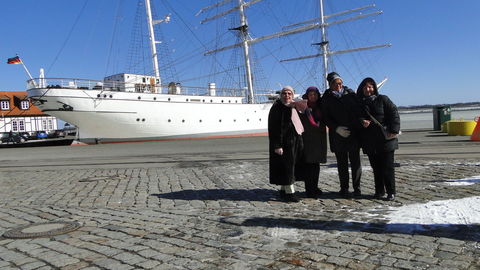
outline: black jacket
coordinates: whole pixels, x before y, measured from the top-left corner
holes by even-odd
[[[302,154],[303,146],[302,136],[298,135],[291,120],[292,108],[286,106],[278,99],[272,106],[269,113],[268,124],[269,146],[269,167],[270,183],[280,185],[289,185],[294,183],[294,172],[295,164]],[[277,148],[283,148],[283,155],[278,155],[273,151]]]
[[[374,80],[370,78],[366,78],[360,85],[357,91],[357,95],[361,104],[364,113],[363,118],[371,121],[369,127],[361,129],[361,145],[364,153],[369,154],[373,154],[380,151],[392,151],[398,148],[398,139],[385,140],[384,131],[391,133],[398,134],[400,130],[400,119],[397,107],[386,95],[380,95],[377,88]],[[374,97],[365,97],[363,91],[363,87],[365,83],[372,83],[374,86]],[[373,116],[382,125],[380,126],[374,122],[371,116]]]
[[[331,89],[326,90],[322,98],[322,115],[325,122],[329,129],[329,136],[330,148],[332,152],[344,152],[353,151],[359,147],[359,130],[361,127],[360,116],[361,118],[361,111],[359,105],[358,99],[354,91],[345,86],[342,96],[338,97],[334,95]],[[335,131],[338,126],[345,126],[351,131],[350,137],[344,138]]]

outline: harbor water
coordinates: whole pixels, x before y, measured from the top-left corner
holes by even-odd
[[[401,125],[401,130],[422,129],[433,129],[433,111],[411,112],[404,112],[400,111]],[[480,116],[480,109],[470,110],[458,110],[452,109],[451,116],[451,120],[461,120],[470,121],[475,119],[475,117]]]

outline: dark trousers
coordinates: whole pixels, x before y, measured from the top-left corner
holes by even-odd
[[[394,151],[390,151],[388,152],[378,152],[374,154],[368,154],[369,160],[374,173],[375,191],[376,194],[385,194],[385,189],[388,194],[396,194],[395,185],[395,180],[394,157]]]
[[[305,187],[306,193],[312,193],[312,194],[316,192],[318,188],[320,165],[319,163],[310,163],[300,162],[296,164],[295,174],[296,176],[296,180],[303,181],[305,182]]]
[[[360,159],[360,148],[352,151],[346,152],[335,152],[340,183],[341,191],[348,191],[349,187],[349,177],[348,164],[350,160],[351,171],[352,175],[352,184],[354,191],[360,190],[360,181],[362,172],[361,168]]]

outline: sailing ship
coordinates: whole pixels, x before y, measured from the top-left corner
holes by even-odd
[[[153,20],[150,0],[145,0],[145,6],[152,59],[153,74],[121,73],[106,77],[100,81],[72,78],[45,78],[41,70],[39,78],[28,80],[28,95],[41,110],[74,125],[78,128],[77,139],[86,143],[140,141],[241,136],[266,135],[267,129],[268,115],[272,102],[264,97],[268,94],[259,95],[255,90],[251,64],[252,58],[250,49],[253,44],[268,39],[301,33],[315,29],[320,29],[322,33],[321,54],[297,58],[299,59],[323,56],[324,79],[328,69],[328,59],[329,55],[348,51],[330,51],[325,33],[329,23],[324,22],[326,18],[323,14],[323,2],[320,1],[321,13],[318,18],[295,25],[284,31],[257,38],[250,38],[245,9],[263,0],[225,0],[209,7],[203,8],[199,14],[233,1],[239,1],[234,7],[220,14],[204,19],[202,24],[233,12],[238,12],[238,27],[230,29],[238,32],[241,41],[232,45],[207,51],[206,55],[234,48],[241,48],[244,62],[245,86],[239,89],[225,89],[217,88],[215,83],[210,83],[205,87],[187,87],[177,82],[163,83],[160,76],[157,47],[160,42],[156,40],[154,27],[170,18],[159,20]],[[364,7],[339,14],[329,15],[332,17],[368,8]],[[276,97],[275,91],[270,91],[270,97]],[[357,16],[360,18],[377,14],[373,14]],[[284,61],[298,60],[295,58]]]

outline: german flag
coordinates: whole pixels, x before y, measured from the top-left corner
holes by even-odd
[[[20,56],[15,56],[17,57],[9,58],[8,57],[7,64],[22,64],[22,62],[20,58],[18,57]]]

